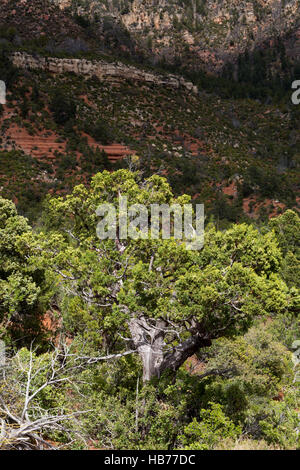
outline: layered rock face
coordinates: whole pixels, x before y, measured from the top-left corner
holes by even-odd
[[[122,24],[137,41],[141,49],[146,50],[149,44],[152,53],[167,60],[179,56],[184,57],[188,51],[193,54],[195,61],[191,66],[197,68],[198,62],[212,72],[220,70],[225,63],[234,61],[236,57],[247,49],[251,51],[258,46],[268,46],[268,42],[274,38],[283,37],[288,55],[292,58],[299,58],[299,51],[300,47],[299,36],[300,9],[298,0],[161,0],[80,0],[53,0],[63,8],[67,6],[74,13],[88,17],[92,22],[96,16],[100,25],[108,16]]]
[[[61,0],[0,0],[0,28],[12,27],[16,29],[16,43],[21,44],[29,39],[41,40],[46,50],[46,54],[55,55],[59,52],[66,52],[71,55],[84,51],[107,53],[120,57],[125,56],[137,61],[143,58],[147,63],[172,66],[174,71],[178,64],[185,70],[196,72],[203,70],[215,74],[220,74],[228,63],[234,64],[238,62],[238,56],[247,50],[250,54],[257,49],[272,49],[270,56],[276,68],[277,61],[281,56],[283,43],[286,55],[293,64],[300,61],[300,15],[299,0]],[[277,47],[279,37],[282,45]]]
[[[11,55],[12,62],[16,67],[34,70],[44,70],[53,73],[63,73],[72,72],[76,74],[90,76],[95,76],[101,80],[113,83],[123,80],[130,80],[152,85],[170,87],[178,89],[182,88],[191,93],[197,93],[199,89],[190,82],[179,76],[167,74],[166,76],[149,73],[131,66],[127,66],[120,62],[114,63],[110,63],[102,61],[90,61],[83,59],[62,59],[50,57],[33,56],[25,53],[17,52]]]
[[[171,12],[163,8],[167,4],[160,5],[151,1],[149,3],[149,0],[143,3],[138,0],[134,0],[131,5],[128,12],[122,15],[122,20],[125,25],[129,30],[134,31],[142,31],[146,28],[153,28],[156,30],[166,31],[172,28],[175,11]],[[179,10],[180,18],[182,15]],[[156,5],[159,8],[155,8]]]
[[[71,6],[72,4],[72,0],[52,0],[53,2],[54,3],[59,6],[60,9],[63,10]]]

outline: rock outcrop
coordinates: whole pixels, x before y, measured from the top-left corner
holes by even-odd
[[[159,75],[141,70],[135,67],[126,65],[120,62],[111,63],[103,61],[91,61],[84,59],[63,59],[51,57],[34,56],[26,53],[17,52],[11,55],[12,63],[18,68],[34,70],[42,70],[57,74],[62,73],[72,72],[79,75],[91,76],[95,76],[101,80],[112,83],[115,83],[124,80],[130,80],[156,86],[163,86],[178,89],[182,88],[189,92],[197,94],[198,88],[192,83],[179,76],[167,74],[165,75]]]
[[[300,17],[299,0],[291,0],[287,1],[275,0],[193,0],[186,1],[178,0],[130,0],[132,1],[114,0],[52,0],[63,9],[67,7],[74,14],[83,16],[93,22],[96,16],[98,20],[97,27],[101,31],[101,26],[110,17],[113,25],[114,21],[123,25],[132,38],[137,42],[139,49],[152,58],[155,56],[156,60],[163,58],[168,62],[173,63],[175,57],[179,57],[186,62],[189,54],[193,54],[193,58],[188,64],[191,69],[198,70],[204,67],[208,72],[220,72],[226,63],[236,61],[239,54],[244,53],[246,49],[251,52],[257,47],[262,48],[268,47],[268,43],[275,38],[281,38],[285,45],[288,56],[293,59],[299,57],[299,25]]]

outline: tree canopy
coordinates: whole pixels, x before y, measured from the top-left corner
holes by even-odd
[[[112,173],[105,171],[94,176],[89,189],[79,184],[69,196],[49,199],[47,207],[47,221],[49,230],[36,236],[29,232],[22,236],[23,250],[30,250],[30,257],[37,257],[34,264],[53,271],[58,275],[63,293],[63,309],[65,313],[65,325],[71,335],[85,337],[99,350],[109,352],[108,357],[138,352],[143,364],[143,376],[145,381],[158,377],[166,370],[176,371],[187,359],[201,348],[210,346],[213,339],[245,333],[255,318],[283,313],[287,308],[294,308],[296,296],[279,276],[282,260],[282,254],[274,232],[262,233],[252,226],[246,224],[234,225],[226,231],[219,231],[212,225],[207,225],[204,248],[199,251],[188,251],[184,240],[143,239],[135,240],[131,239],[99,240],[96,230],[98,220],[96,210],[100,203],[112,203],[117,207],[119,197],[126,194],[129,204],[143,204],[149,209],[151,204],[183,204],[189,202],[189,197],[184,195],[176,199],[165,179],[155,175],[143,181],[138,174],[122,170]]]
[[[1,262],[0,267],[0,336],[6,340],[15,339],[18,335],[24,336],[29,335],[34,336],[39,328],[39,315],[42,311],[42,306],[47,298],[46,287],[47,284],[44,271],[30,262],[27,255],[19,246],[19,240],[22,235],[31,234],[31,228],[25,218],[18,215],[15,205],[10,201],[0,197],[0,258]]]

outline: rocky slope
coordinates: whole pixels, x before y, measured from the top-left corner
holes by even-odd
[[[45,58],[16,53],[15,57],[19,62],[18,74],[8,88],[7,103],[0,114],[0,194],[14,200],[26,216],[30,207],[38,213],[38,205],[48,192],[59,194],[68,192],[77,183],[87,184],[92,175],[104,169],[113,169],[121,166],[139,169],[146,174],[158,173],[168,178],[176,194],[189,193],[194,200],[205,204],[207,214],[213,214],[221,220],[241,220],[245,213],[252,217],[273,215],[288,207],[295,207],[299,200],[299,120],[285,104],[279,105],[265,104],[252,100],[221,99],[202,90],[195,94],[183,87],[166,87],[164,83],[145,81],[139,82],[114,76],[107,78],[81,73],[81,66],[94,64],[78,59]],[[138,155],[131,161],[131,154]]]
[[[122,63],[109,63],[102,61],[89,61],[85,59],[63,59],[47,57],[34,56],[24,53],[17,52],[11,55],[12,64],[19,68],[34,70],[38,69],[55,73],[61,73],[72,72],[81,75],[90,77],[94,76],[109,83],[117,83],[121,80],[130,80],[137,82],[151,84],[154,86],[163,86],[177,89],[182,88],[193,93],[198,93],[197,87],[190,82],[186,81],[183,77],[167,74],[164,76],[147,72],[132,66],[128,66]]]
[[[111,23],[119,23],[123,25],[146,53],[151,51],[153,60],[159,60],[174,61],[175,57],[193,57],[192,67],[204,66],[211,71],[219,71],[227,61],[234,61],[238,55],[247,49],[251,51],[258,47],[265,47],[272,46],[272,41],[279,37],[283,39],[288,56],[293,59],[299,58],[300,48],[300,9],[298,0],[283,1],[279,0],[129,0],[83,0],[79,2],[75,0],[52,0],[63,9],[88,18],[92,23],[96,21],[99,31],[105,32]]]
[[[36,0],[34,4],[25,0],[0,1],[0,78],[7,82],[7,104],[0,108],[0,193],[14,200],[26,215],[29,207],[37,207],[48,192],[60,194],[67,192],[78,182],[88,183],[90,176],[104,169],[111,170],[120,166],[139,168],[146,174],[159,173],[168,178],[176,194],[189,193],[195,201],[204,202],[208,213],[222,220],[241,220],[246,214],[251,217],[271,215],[299,203],[300,108],[291,105],[291,76],[283,84],[280,75],[274,85],[269,83],[266,55],[257,54],[257,64],[246,55],[243,61],[239,55],[246,47],[273,47],[275,52],[268,55],[277,72],[294,73],[293,56],[295,50],[298,11],[294,0],[285,3],[283,19],[277,18],[274,2],[256,2],[253,17],[250,2],[230,2],[240,13],[246,11],[247,28],[240,27],[240,16],[235,14],[228,2],[213,3],[209,0],[204,4],[196,2],[196,14],[190,2],[156,0],[127,2]],[[192,75],[180,67],[202,68],[217,72],[231,59],[239,65],[227,78],[198,73]],[[174,73],[150,65],[163,58],[175,62]],[[258,18],[257,4],[270,6],[273,16],[262,8]],[[251,91],[247,86],[250,70],[253,83]],[[139,62],[146,53],[149,61]],[[208,80],[209,86],[200,81],[203,77]],[[132,163],[130,154],[138,154]],[[192,25],[186,19],[188,12]]]
[[[46,0],[34,0],[34,2],[27,0],[1,0],[0,5],[0,29],[4,29],[8,30],[8,35],[16,35],[15,44],[17,45],[25,41],[32,40],[44,37],[48,39],[52,38],[61,39],[68,37],[74,37],[83,36],[84,32],[80,25],[77,24],[72,17],[63,13],[53,2]]]

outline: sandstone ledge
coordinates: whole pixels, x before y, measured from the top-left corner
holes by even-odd
[[[91,61],[84,59],[62,59],[50,57],[35,56],[20,52],[15,52],[11,57],[12,62],[17,68],[21,68],[35,70],[42,70],[57,74],[71,72],[80,75],[95,76],[104,81],[111,83],[121,80],[130,80],[152,84],[156,86],[164,86],[178,89],[182,88],[189,92],[197,94],[199,89],[191,82],[187,81],[182,77],[169,74],[165,76],[151,73],[141,70],[132,66],[128,66],[120,62],[110,63],[103,61]]]

